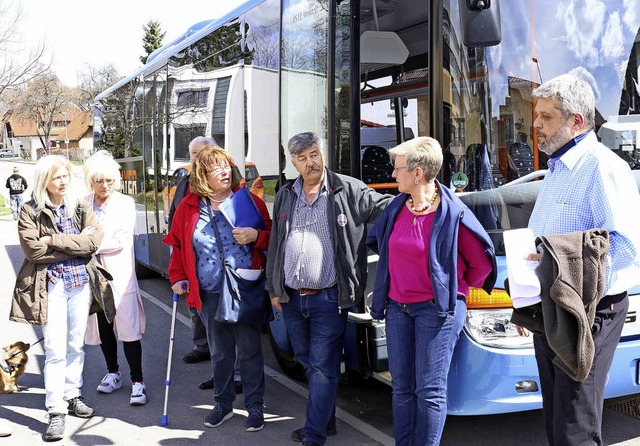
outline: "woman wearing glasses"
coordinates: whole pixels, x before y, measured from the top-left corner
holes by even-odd
[[[136,213],[133,199],[119,192],[121,181],[120,166],[107,151],[99,151],[86,161],[84,167],[84,177],[86,185],[92,192],[86,197],[103,229],[104,236],[97,253],[102,264],[113,276],[112,284],[117,315],[109,322],[102,311],[90,317],[86,338],[87,344],[100,344],[107,366],[107,373],[97,387],[98,393],[109,394],[122,387],[122,378],[119,370],[117,348],[117,339],[123,342],[123,350],[129,366],[132,385],[130,404],[136,406],[146,404],[146,390],[143,378],[141,337],[145,330],[146,319],[138,284],[135,274],[133,241]]]
[[[170,232],[163,240],[174,248],[168,270],[173,291],[178,294],[186,294],[187,305],[199,309],[204,321],[213,362],[215,407],[206,418],[204,425],[208,427],[217,427],[233,416],[233,403],[235,399],[234,378],[234,365],[237,352],[245,404],[248,414],[244,429],[249,432],[259,431],[263,428],[264,364],[261,345],[261,326],[241,323],[232,324],[219,322],[214,319],[218,305],[224,273],[222,258],[233,268],[260,269],[265,267],[265,257],[263,251],[267,249],[271,230],[271,221],[265,203],[256,196],[252,195],[264,222],[264,230],[247,227],[232,227],[219,210],[221,204],[238,190],[239,179],[234,174],[234,162],[230,155],[222,149],[209,147],[201,150],[194,161],[189,182],[189,191],[176,210]]]
[[[393,176],[397,181],[400,194],[390,203],[376,223],[368,241],[379,257],[371,314],[374,319],[386,319],[386,327],[389,370],[392,377],[392,407],[396,445],[439,445],[446,416],[446,398],[447,378],[455,345],[462,329],[466,313],[466,298],[470,287],[481,287],[490,292],[495,281],[495,259],[493,246],[486,232],[470,210],[453,194],[435,179],[442,165],[443,155],[439,144],[434,138],[418,137],[391,149],[390,154],[394,167]]]

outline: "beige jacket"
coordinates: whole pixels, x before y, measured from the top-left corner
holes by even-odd
[[[573,380],[581,382],[587,377],[591,369],[595,353],[595,346],[591,331],[594,322],[597,304],[603,296],[606,282],[606,260],[610,245],[608,232],[603,229],[592,229],[587,231],[545,236],[537,238],[537,248],[541,256],[536,272],[540,280],[542,302],[533,306],[514,309],[511,320],[514,324],[522,326],[536,333],[545,335],[550,347],[556,354],[553,363],[560,368]]]
[[[18,227],[19,238],[25,259],[17,276],[9,318],[13,321],[41,325],[47,324],[47,269],[50,264],[66,260],[73,257],[79,257],[85,259],[93,300],[91,307],[92,313],[101,309],[105,311],[108,320],[113,320],[115,313],[112,288],[109,282],[111,276],[96,260],[95,253],[103,237],[103,232],[88,205],[83,202],[76,207],[73,219],[79,233],[86,227],[94,227],[98,229],[91,234],[64,234],[59,232],[53,211],[47,207],[42,212],[35,210],[35,202],[29,201],[22,206]],[[51,246],[39,240],[45,236],[52,236]]]

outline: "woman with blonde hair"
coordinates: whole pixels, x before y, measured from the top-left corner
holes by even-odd
[[[392,386],[392,407],[396,445],[439,445],[447,409],[446,399],[447,378],[454,349],[466,316],[466,297],[471,287],[482,287],[491,293],[495,279],[495,255],[491,240],[471,211],[450,191],[435,179],[443,163],[442,149],[434,138],[418,137],[391,149],[390,154],[400,194],[390,203],[376,223],[368,241],[379,257],[371,314],[374,319],[386,319],[387,345]]]
[[[122,387],[122,379],[119,369],[117,347],[117,340],[122,341],[124,353],[129,365],[132,386],[130,404],[136,406],[146,404],[146,388],[144,384],[142,369],[142,348],[140,339],[145,330],[146,318],[135,272],[134,245],[134,232],[136,215],[134,199],[119,192],[121,184],[120,166],[107,151],[99,151],[89,158],[84,165],[84,177],[87,187],[92,191],[86,198],[102,227],[104,232],[104,237],[97,251],[100,262],[113,276],[112,283],[116,315],[112,321],[108,321],[103,312],[98,312],[90,318],[86,340],[88,344],[100,344],[107,366],[107,373],[97,387],[98,393],[109,394]]]
[[[103,232],[90,207],[75,194],[71,164],[65,157],[47,154],[36,163],[33,198],[23,205],[18,224],[18,233],[25,259],[17,276],[10,315],[12,321],[42,325],[45,355],[44,377],[46,394],[45,401],[49,423],[43,438],[47,441],[63,439],[66,412],[88,419],[95,411],[85,403],[81,394],[84,359],[84,339],[90,311],[104,310],[107,319],[112,320],[115,312],[111,287],[108,281],[111,277],[96,261],[95,253],[103,238]]]
[[[260,269],[265,267],[265,251],[268,246],[271,228],[271,221],[265,203],[255,195],[250,195],[262,217],[264,229],[249,227],[233,227],[220,210],[220,206],[238,190],[238,178],[234,178],[234,163],[232,157],[221,148],[203,148],[195,159],[190,177],[189,191],[177,208],[170,233],[163,240],[173,248],[168,271],[173,291],[181,295],[186,293],[186,304],[199,310],[205,324],[213,365],[215,406],[205,420],[205,427],[217,427],[233,416],[233,403],[235,399],[234,378],[234,363],[237,355],[244,395],[244,401],[248,414],[245,430],[249,432],[260,431],[264,425],[263,408],[264,398],[264,363],[261,345],[261,324],[235,323],[218,322],[215,318],[220,299],[220,293],[225,275],[224,262],[233,268]]]

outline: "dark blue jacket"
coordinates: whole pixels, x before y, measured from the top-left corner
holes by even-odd
[[[435,213],[429,248],[430,257],[429,262],[430,275],[437,307],[442,312],[454,311],[458,288],[457,271],[458,247],[458,230],[461,222],[485,245],[485,251],[492,261],[492,271],[484,281],[483,288],[487,293],[491,293],[497,276],[495,251],[490,238],[480,223],[464,203],[447,188],[437,182],[441,201]],[[374,319],[384,319],[390,283],[388,263],[388,243],[397,216],[407,200],[407,194],[401,193],[389,204],[377,221],[367,239],[367,245],[379,254],[379,258],[374,288],[371,315]]]

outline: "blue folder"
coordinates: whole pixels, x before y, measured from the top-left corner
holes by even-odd
[[[220,204],[219,209],[233,227],[251,227],[260,230],[265,230],[264,221],[260,212],[249,191],[245,186],[236,191],[231,197]]]

